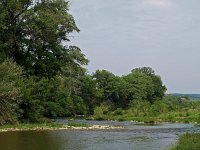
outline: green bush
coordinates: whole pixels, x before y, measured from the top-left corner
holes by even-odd
[[[19,116],[20,116],[21,110],[19,109],[19,105],[21,101],[21,97],[22,95],[21,91],[20,86],[22,79],[22,71],[21,67],[17,66],[13,61],[9,60],[6,61],[0,64],[0,107],[0,125],[7,123],[12,123],[16,122]]]
[[[39,118],[48,117],[63,117],[68,115],[72,115],[73,111],[73,110],[69,108],[74,107],[72,102],[71,106],[70,103],[68,97],[68,91],[64,86],[62,83],[60,78],[56,77],[49,79],[45,78],[41,78],[39,79],[35,77],[29,77],[24,81],[24,85],[23,92],[24,93],[23,98],[24,100],[22,104],[21,103],[21,108],[24,110],[21,119],[26,120],[30,122],[39,122],[37,121],[41,119]]]
[[[158,100],[154,102],[151,106],[150,113],[151,111],[152,115],[156,116],[162,113],[166,113],[168,111],[168,107],[166,103],[164,101]]]
[[[75,114],[80,115],[85,115],[87,112],[87,108],[82,98],[78,96],[73,96],[73,101],[75,109]]]
[[[140,115],[141,116],[146,115],[146,112],[148,112],[150,108],[150,103],[148,101],[142,100],[132,100],[130,104],[130,108],[128,108],[132,111],[133,115],[137,116]]]
[[[118,108],[114,111],[114,115],[123,115],[124,111],[123,112],[122,108]]]
[[[100,107],[95,107],[94,111],[94,115],[93,116],[95,120],[104,120],[105,119],[104,116],[104,109],[103,111],[104,107],[103,109],[100,105]]]

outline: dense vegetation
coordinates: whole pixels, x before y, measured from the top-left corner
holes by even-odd
[[[27,0],[7,0],[0,2],[0,103],[0,125],[9,123],[24,122],[42,122],[51,117],[73,117],[77,115],[94,115],[94,119],[135,120],[163,120],[175,121],[178,117],[181,121],[185,121],[186,116],[189,121],[195,121],[199,118],[199,104],[179,101],[179,98],[173,99],[164,98],[166,89],[162,82],[161,78],[149,67],[145,67],[133,69],[128,75],[118,76],[106,70],[98,70],[92,74],[88,74],[85,68],[89,61],[77,46],[70,45],[70,37],[73,32],[80,32],[75,23],[74,17],[68,13],[69,3],[64,0],[47,0],[43,1]],[[167,119],[162,119],[162,117],[167,117]]]
[[[181,136],[179,140],[177,145],[172,148],[171,150],[199,150],[200,148],[200,134],[198,133],[188,133],[186,134]]]
[[[190,123],[188,122],[199,124],[200,122],[200,102],[198,101],[192,101],[186,98],[182,97],[177,98],[169,95],[170,96],[166,96],[161,100],[159,100],[155,101],[152,105],[151,103],[147,101],[137,100],[133,100],[129,105],[128,109],[122,109],[120,108],[113,110],[110,103],[105,103],[101,104],[101,106],[95,108],[94,115],[93,114],[94,119],[99,120],[111,120],[126,121],[124,120],[132,121],[136,121],[149,123],[162,122],[181,122]]]

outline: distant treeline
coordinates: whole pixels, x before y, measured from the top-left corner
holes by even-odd
[[[196,99],[200,100],[200,94],[189,94],[175,93],[171,93],[173,94],[168,94],[176,97],[189,97],[187,98],[191,99],[198,100]]]
[[[8,0],[0,2],[0,93],[0,124],[13,123],[18,121],[31,122],[38,122],[43,121],[47,118],[52,117],[70,117],[78,115],[93,115],[95,107],[111,102],[113,109],[121,108],[126,110],[134,100],[146,101],[151,104],[163,98],[167,89],[163,84],[160,76],[156,75],[153,69],[146,67],[133,69],[129,74],[121,77],[117,76],[110,72],[105,70],[98,70],[92,74],[88,74],[84,67],[89,61],[77,46],[73,46],[69,45],[71,32],[79,32],[74,20],[73,16],[68,13],[68,9],[69,3],[64,0],[44,1],[23,0],[23,1]]]

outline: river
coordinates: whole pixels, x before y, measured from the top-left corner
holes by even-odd
[[[90,124],[107,125],[119,126],[124,126],[124,129],[106,130],[94,130],[90,131],[86,130],[71,130],[49,131],[26,131],[8,132],[0,133],[0,150],[165,150],[173,144],[175,143],[179,135],[188,132],[200,132],[200,128],[195,126],[191,124],[178,124],[164,123],[156,125],[151,126],[143,125],[139,125],[133,122],[126,122],[104,121],[95,121],[75,120],[78,122],[82,122]],[[60,123],[68,123],[68,121],[62,119],[60,120],[56,120]]]

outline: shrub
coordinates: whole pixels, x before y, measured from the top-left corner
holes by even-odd
[[[20,86],[22,79],[22,71],[21,67],[17,66],[13,61],[9,60],[6,61],[0,64],[0,107],[0,125],[7,123],[13,123],[17,121],[17,120],[20,115],[19,105],[21,101],[21,91]]]
[[[130,108],[134,114],[135,115],[145,115],[145,113],[149,111],[150,107],[150,103],[148,101],[142,100],[133,100],[132,102],[131,100],[130,107]]]
[[[118,108],[114,111],[114,115],[123,115],[123,111],[122,108]]]

